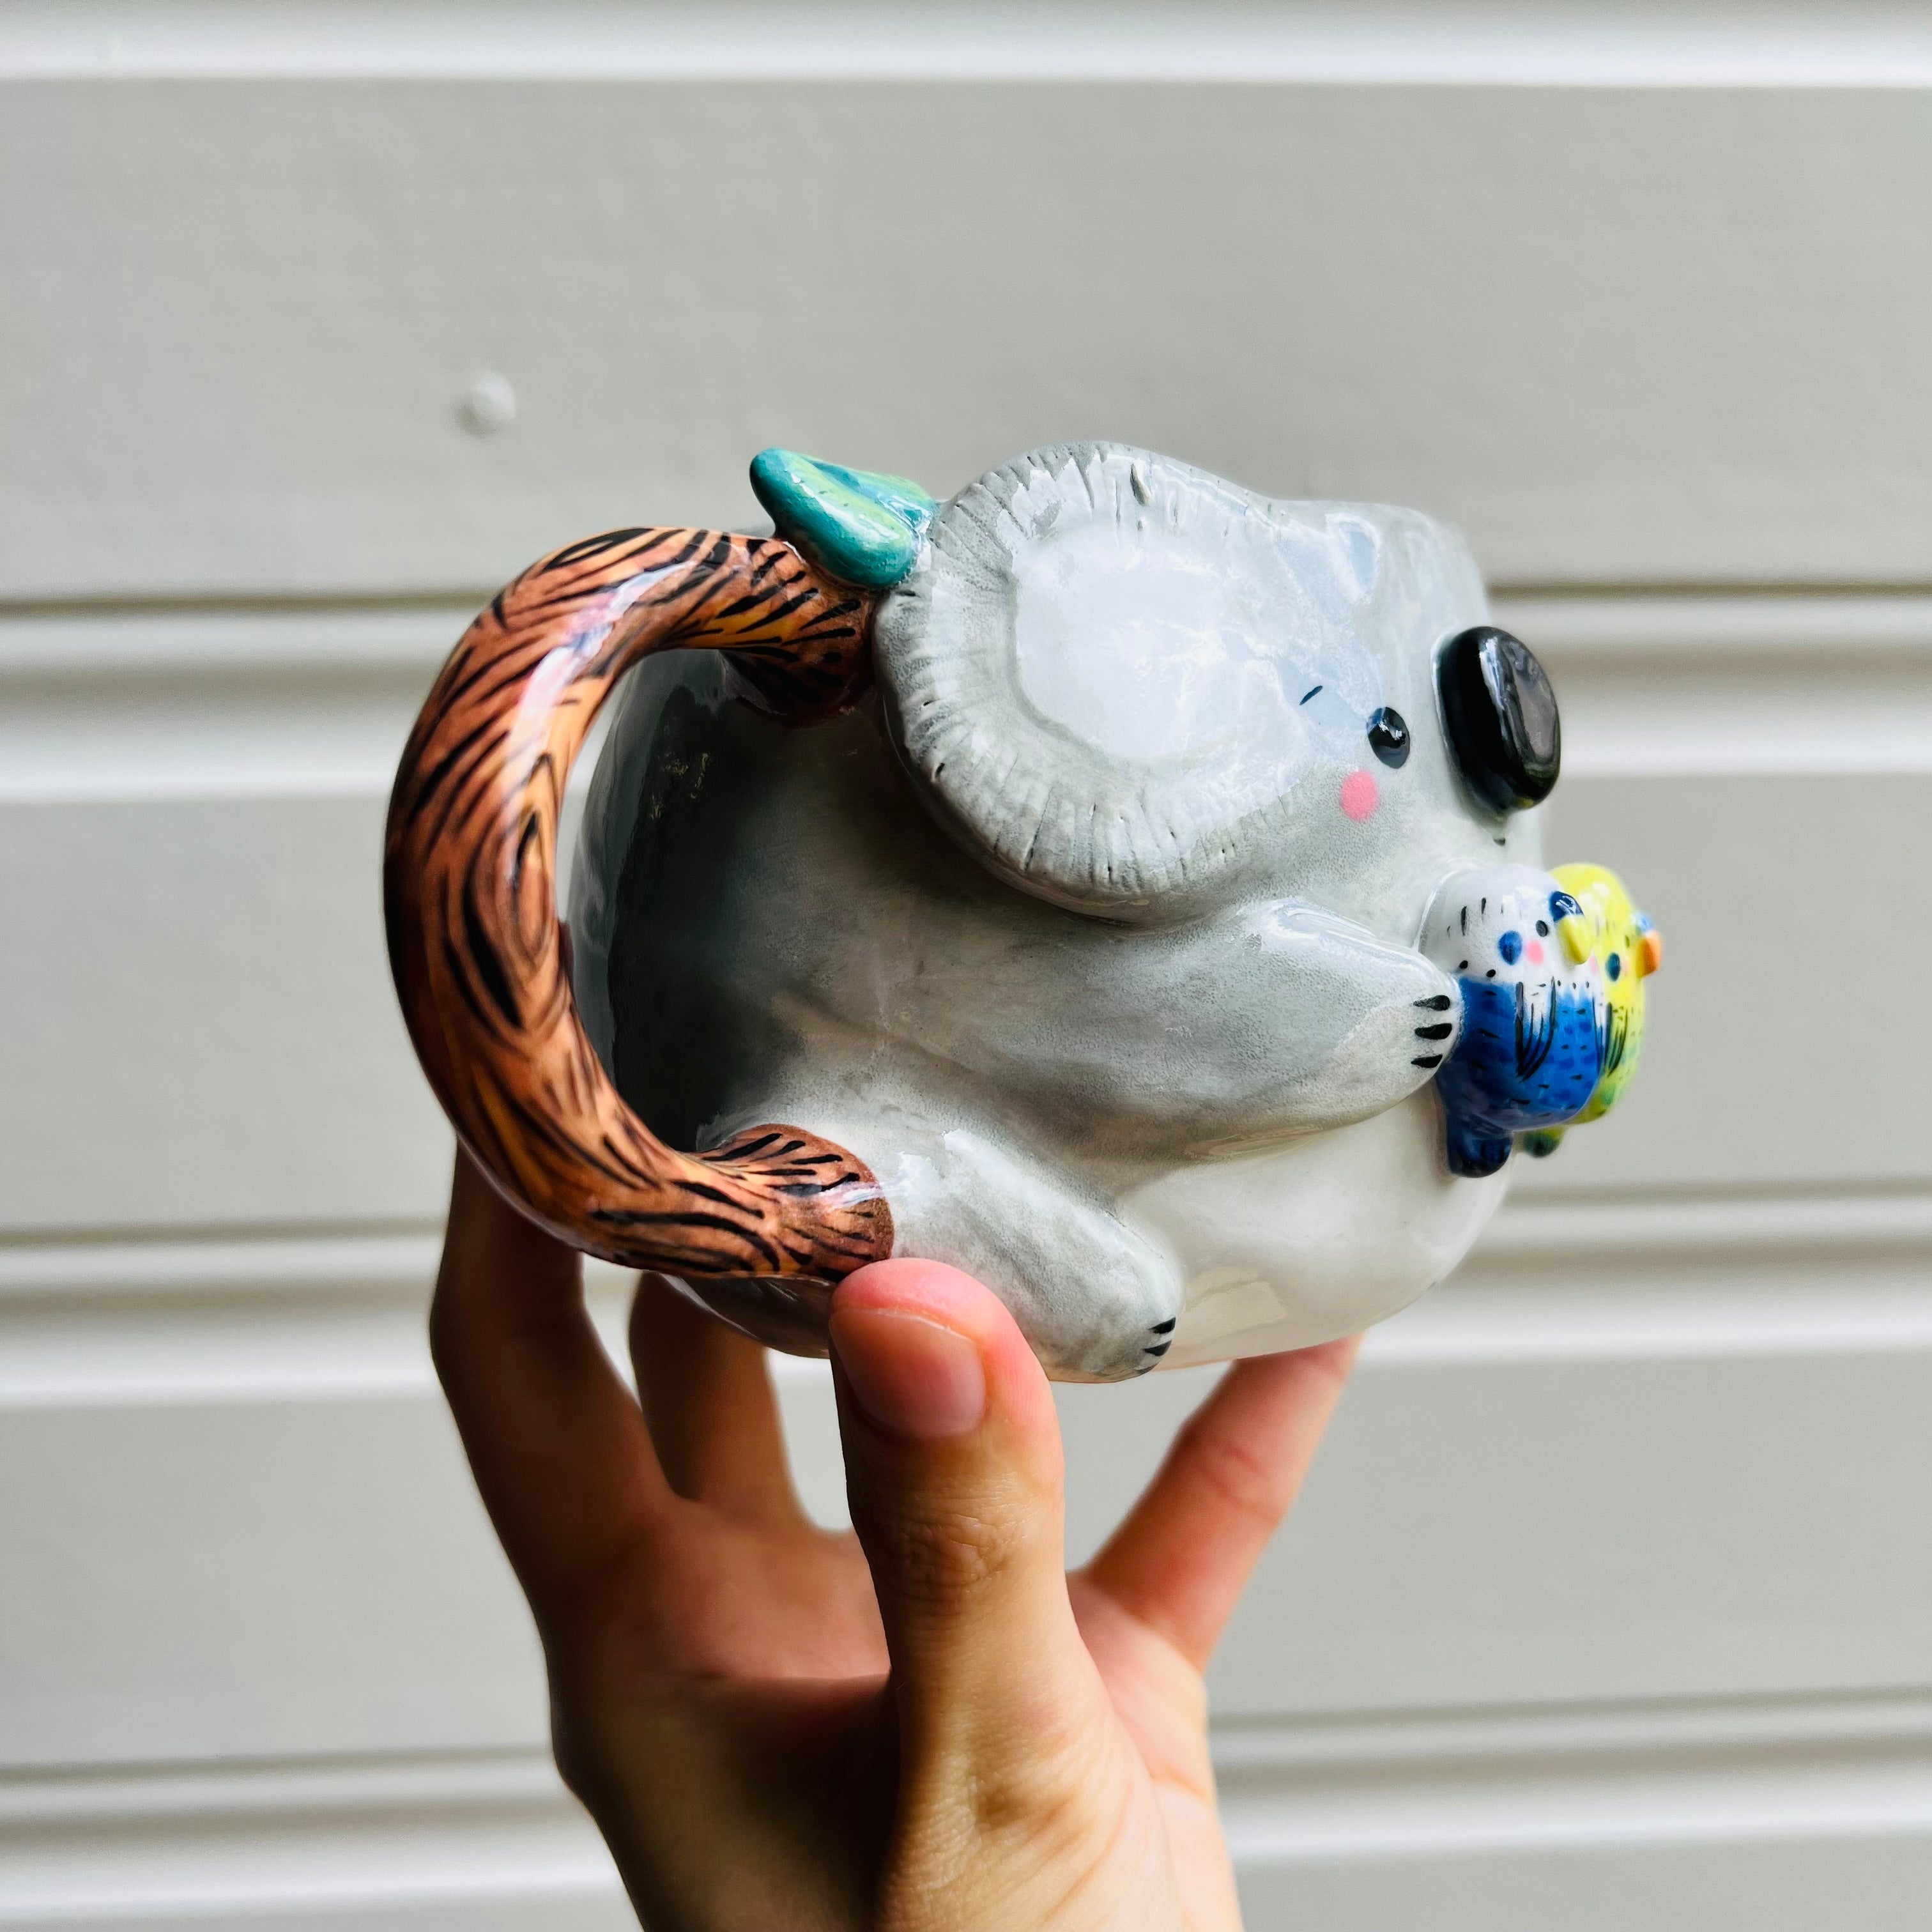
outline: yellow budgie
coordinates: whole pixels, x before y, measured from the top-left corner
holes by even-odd
[[[1638,1064],[1645,1024],[1645,980],[1660,965],[1663,940],[1648,918],[1634,907],[1619,877],[1606,868],[1588,864],[1574,864],[1554,868],[1553,877],[1584,908],[1582,922],[1565,922],[1565,942],[1578,962],[1594,953],[1606,999],[1603,1070],[1588,1102],[1568,1125],[1583,1124],[1602,1117],[1616,1103]],[[1532,1155],[1545,1156],[1558,1145],[1564,1129],[1558,1126],[1522,1135],[1520,1144]]]

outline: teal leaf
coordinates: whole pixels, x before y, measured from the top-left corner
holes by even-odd
[[[814,564],[843,581],[868,589],[884,589],[898,582],[910,572],[916,558],[920,541],[937,507],[934,500],[908,478],[853,470],[775,447],[760,452],[751,464],[752,486],[780,535],[794,544]]]

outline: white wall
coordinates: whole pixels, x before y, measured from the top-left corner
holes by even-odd
[[[448,1146],[393,1015],[376,912],[376,858],[388,772],[418,692],[472,605],[539,550],[610,521],[749,518],[746,460],[777,441],[952,487],[1029,443],[1087,434],[1140,440],[1274,490],[1390,497],[1457,518],[1563,693],[1568,764],[1549,845],[1627,869],[1668,936],[1644,1076],[1618,1114],[1532,1173],[1462,1277],[1377,1334],[1321,1468],[1216,1664],[1217,1750],[1256,1928],[1907,1928],[1932,1913],[1932,1094],[1921,1010],[1932,941],[1932,24],[1884,7],[496,7],[15,4],[0,11],[0,1924],[588,1929],[626,1922],[601,1852],[548,1772],[535,1650],[433,1393],[419,1330]],[[1184,1376],[1067,1398],[1076,1544],[1090,1545],[1202,1385]],[[784,1383],[806,1486],[836,1512],[837,1459],[820,1371],[792,1364]],[[515,422],[479,437],[458,406],[479,371],[514,385]]]

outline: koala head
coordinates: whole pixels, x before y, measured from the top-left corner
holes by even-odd
[[[914,567],[886,593],[875,622],[874,656],[886,728],[925,803],[965,846],[1013,886],[1060,904],[1126,923],[1178,921],[1261,889],[1339,904],[1335,881],[1364,881],[1415,911],[1443,873],[1502,844],[1510,815],[1538,802],[1555,782],[1558,749],[1556,703],[1535,658],[1508,634],[1468,621],[1483,612],[1480,580],[1455,533],[1418,513],[1376,506],[1274,501],[1167,458],[1120,445],[1096,442],[1035,451],[988,474],[936,512]]]

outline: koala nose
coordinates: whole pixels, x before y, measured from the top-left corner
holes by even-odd
[[[1470,790],[1488,808],[1499,814],[1527,808],[1546,797],[1557,782],[1560,765],[1560,719],[1556,697],[1546,674],[1533,652],[1514,635],[1492,626],[1480,626],[1463,632],[1443,648],[1436,670],[1445,730],[1456,762]]]

